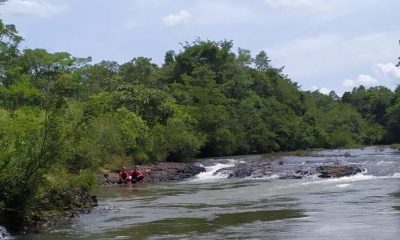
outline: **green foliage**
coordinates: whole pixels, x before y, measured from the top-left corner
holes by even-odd
[[[165,125],[161,125],[159,124],[154,127],[152,133],[153,137],[152,150],[151,155],[154,161],[159,161],[165,160],[174,161],[183,161],[194,157],[199,154],[199,151],[204,142],[204,136],[195,131],[195,120],[191,118],[188,114],[179,111],[174,117],[169,119]]]
[[[11,85],[7,88],[0,86],[0,101],[3,102],[3,105],[12,111],[14,111],[20,107],[25,106],[40,106],[44,100],[41,92],[37,88],[33,87],[26,75],[23,79],[22,77],[21,80]]]
[[[15,229],[22,225],[28,208],[44,180],[44,173],[54,164],[59,152],[58,124],[55,115],[46,113],[36,109],[20,109],[14,113],[12,117],[3,118],[0,125],[0,144],[2,147],[0,150],[0,194],[0,224],[5,224],[10,225]]]
[[[109,92],[116,90],[119,84],[122,80],[118,73],[119,69],[119,64],[115,62],[109,61],[103,61],[93,65],[86,65],[76,70],[75,75],[81,77],[81,83],[83,90],[82,96],[88,96],[106,91]]]
[[[146,86],[150,86],[154,85],[156,79],[156,75],[158,67],[156,64],[152,64],[150,58],[141,57],[135,58],[129,62],[122,65],[119,69],[120,74],[125,82],[133,84],[141,84]]]
[[[159,90],[155,89],[147,88],[141,85],[124,85],[118,88],[117,96],[117,100],[118,104],[124,106],[130,110],[137,113],[145,120],[151,125],[153,125],[156,123],[165,123],[174,113],[174,100],[165,93]]]
[[[393,92],[389,89],[385,87],[374,87],[369,89],[365,89],[362,85],[358,88],[354,88],[352,92],[345,92],[341,100],[345,103],[347,103],[357,108],[357,111],[361,113],[363,117],[373,122],[376,122],[380,124],[385,124],[387,120],[385,114],[386,116],[386,110],[392,102],[393,97]]]
[[[395,93],[395,97],[392,104],[386,109],[387,114],[386,115],[388,120],[386,126],[387,126],[388,134],[388,139],[392,142],[399,142],[400,140],[400,97],[399,99],[400,93],[399,88],[397,88]]]
[[[254,64],[255,64],[257,70],[260,71],[266,71],[269,67],[270,69],[270,63],[271,61],[267,55],[265,51],[262,51],[257,54],[254,60]]]

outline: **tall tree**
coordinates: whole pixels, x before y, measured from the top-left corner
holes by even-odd
[[[266,70],[270,67],[270,63],[271,61],[267,55],[265,51],[260,51],[256,56],[254,60],[254,64],[255,64],[257,70],[261,71],[265,71]]]

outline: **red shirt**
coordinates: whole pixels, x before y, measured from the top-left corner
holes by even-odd
[[[129,174],[125,169],[123,172],[122,170],[119,174],[119,177],[124,180],[128,178]]]

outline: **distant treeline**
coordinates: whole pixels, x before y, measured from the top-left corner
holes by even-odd
[[[250,154],[313,148],[332,148],[381,143],[392,143],[400,140],[400,88],[394,92],[385,87],[365,88],[361,86],[339,97],[333,91],[328,95],[303,90],[284,73],[283,68],[273,68],[266,53],[262,51],[253,57],[248,50],[240,48],[234,52],[232,40],[219,42],[198,40],[184,44],[180,52],[168,51],[161,67],[145,57],[137,57],[122,65],[111,60],[92,64],[90,58],[76,58],[65,52],[50,53],[43,49],[20,49],[19,44],[22,40],[13,25],[7,25],[0,21],[0,225],[3,216],[15,213],[16,209],[29,208],[29,203],[43,199],[49,192],[41,189],[54,189],[53,194],[75,186],[89,188],[94,179],[91,174],[101,167],[121,166],[129,161],[133,164],[160,161],[185,161],[193,158],[242,154]],[[27,211],[16,211],[23,215]]]

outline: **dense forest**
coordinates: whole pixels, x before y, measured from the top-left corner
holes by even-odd
[[[15,26],[0,22],[0,224],[18,226],[44,209],[56,208],[61,195],[63,202],[74,196],[65,194],[77,187],[89,190],[95,183],[95,174],[102,168],[116,168],[128,164],[139,164],[161,161],[187,161],[194,158],[271,152],[313,148],[333,148],[396,142],[400,141],[400,88],[394,91],[382,86],[367,89],[361,86],[339,97],[335,92],[325,95],[318,92],[304,91],[284,73],[284,68],[274,68],[266,52],[262,51],[254,56],[246,49],[233,50],[233,41],[219,41],[199,40],[183,43],[181,51],[166,51],[164,63],[160,66],[151,62],[151,58],[137,57],[123,64],[111,61],[92,63],[90,58],[77,58],[66,52],[51,53],[43,49],[21,49],[19,45],[23,39],[18,33]]]

